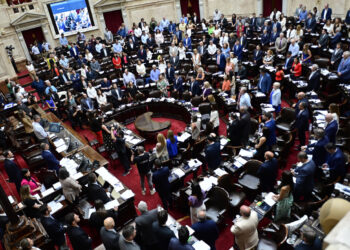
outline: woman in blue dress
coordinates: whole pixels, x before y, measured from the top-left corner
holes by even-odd
[[[309,48],[309,45],[307,44],[306,43],[303,47],[302,59],[302,63],[306,64],[310,64],[311,62],[312,54]]]

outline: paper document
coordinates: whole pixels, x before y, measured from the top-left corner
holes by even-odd
[[[195,250],[210,250],[210,246],[205,243],[205,242],[201,240],[202,241],[198,241],[196,242],[192,245]]]
[[[55,191],[52,187],[48,189],[41,193],[43,197],[47,196],[53,193]]]
[[[64,206],[59,202],[53,201],[52,201],[47,204],[47,205],[51,207],[52,211],[51,213],[55,213],[56,212]]]
[[[265,197],[264,200],[268,205],[272,207],[274,204],[275,206],[276,201],[273,199],[273,195],[276,195],[272,192],[268,193]]]
[[[53,187],[56,191],[57,190],[61,189],[61,184],[62,183],[58,182],[54,184],[53,183]]]
[[[119,206],[119,202],[117,200],[113,200],[109,202],[104,205],[106,210],[108,210],[114,208],[115,206]]]
[[[220,168],[218,168],[214,170],[214,173],[218,176],[222,176],[228,173]]]
[[[126,190],[125,192],[121,194],[121,198],[124,200],[128,200],[130,198],[134,197],[134,193],[130,190]]]
[[[174,168],[172,172],[178,176],[180,178],[184,176],[186,174],[179,168],[175,168],[175,170]]]

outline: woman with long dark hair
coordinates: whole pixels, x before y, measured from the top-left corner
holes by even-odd
[[[294,188],[293,175],[290,171],[284,171],[281,178],[281,182],[278,188],[279,190],[279,194],[273,196],[273,199],[277,202],[276,207],[276,212],[275,221],[288,220],[290,217],[291,212],[291,208],[293,204],[293,192]]]
[[[169,156],[170,160],[171,159],[177,156],[178,152],[177,141],[177,136],[174,136],[174,134],[172,130],[168,130],[167,135],[167,141],[166,139],[167,148]]]
[[[190,211],[191,223],[192,225],[197,222],[198,222],[197,212],[200,210],[205,210],[205,203],[204,205],[205,194],[201,189],[199,183],[194,183],[192,186],[192,193],[190,197],[189,195],[188,202],[189,200]]]
[[[23,178],[21,182],[21,186],[28,185],[30,189],[30,194],[33,195],[37,194],[40,192],[41,188],[41,184],[36,180],[32,177],[31,177],[29,169],[23,169],[21,170],[22,176]]]
[[[263,127],[262,130],[262,136],[260,136],[260,137],[257,144],[255,146],[256,151],[257,149],[256,155],[255,153],[254,158],[260,160],[260,161],[264,161],[264,155],[267,150],[268,150],[267,139],[269,135],[269,128],[265,127]]]
[[[102,200],[98,200],[94,201],[96,212],[94,212],[90,215],[89,222],[90,226],[94,227],[99,232],[103,225],[104,221],[107,217],[111,217],[115,220],[113,221],[117,221],[117,217],[118,213],[117,214],[118,208],[119,207],[115,207],[108,210],[105,209],[104,204]]]

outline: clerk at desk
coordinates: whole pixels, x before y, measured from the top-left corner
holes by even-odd
[[[53,170],[55,170],[58,176],[58,171],[60,167],[60,163],[54,155],[49,149],[49,145],[46,143],[42,143],[41,146],[42,152],[42,156],[45,161],[46,161],[48,169]]]

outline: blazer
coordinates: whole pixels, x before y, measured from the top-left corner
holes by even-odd
[[[176,68],[178,66],[179,62],[179,57],[177,56],[175,57],[171,57],[170,56],[169,61],[172,66],[172,67]]]
[[[332,13],[332,9],[330,8],[329,7],[326,15],[326,20],[330,20],[331,18]],[[323,19],[324,14],[325,10],[324,8],[321,13],[321,19]]]
[[[224,54],[219,54],[221,55],[216,55],[216,64],[218,65],[219,69],[219,71],[224,71],[225,69],[226,63],[226,59]],[[218,61],[218,57],[220,57],[219,59]],[[219,60],[219,65],[218,63]]]
[[[60,181],[62,188],[63,193],[65,197],[68,201],[72,203],[78,197],[82,187],[81,186],[77,181],[70,177]]]
[[[266,126],[269,130],[269,135],[266,142],[268,146],[271,146],[276,144],[276,124],[274,119],[272,119],[266,122],[265,123],[265,128]]]
[[[107,195],[105,191],[100,185],[93,183],[94,184],[89,184],[87,190],[88,196],[88,200],[92,202],[99,199],[102,200],[103,203],[106,203],[110,201],[110,199]]]
[[[295,70],[294,76],[297,77],[301,76],[302,74],[302,67],[301,63],[297,63],[296,65],[293,61],[292,68],[294,72]]]
[[[56,170],[57,171],[59,169],[60,165],[59,161],[56,158],[49,150],[43,150],[42,152],[42,156],[45,160],[47,164],[48,169]]]
[[[153,210],[148,211],[135,218],[136,230],[136,234],[135,241],[140,245],[144,246],[148,245],[148,246],[156,244],[156,240],[152,227],[153,222],[157,221],[157,217],[158,213],[157,209],[153,209]]]
[[[244,36],[243,36],[238,39],[240,43],[240,46],[242,46],[242,48],[246,48],[247,44],[247,38]]]
[[[174,77],[175,71],[173,67],[170,68],[170,73],[169,75],[169,70],[168,66],[165,70],[165,73],[167,74],[165,74],[168,81],[172,83],[174,81],[175,75]]]
[[[212,144],[208,145],[205,149],[205,158],[209,169],[213,170],[220,166],[221,161],[220,150],[220,144],[219,142],[215,142]]]
[[[143,60],[141,61],[146,62],[147,60],[147,53],[145,49],[141,50],[143,51],[139,50],[138,51],[137,55],[138,59]]]
[[[40,220],[43,226],[48,234],[50,238],[54,243],[56,245],[60,246],[64,244],[66,239],[65,238],[65,230],[62,224],[54,218],[51,216],[42,216]]]
[[[235,146],[240,146],[241,144],[240,129],[239,124],[239,120],[235,120],[231,122],[233,123],[229,124],[228,131],[228,135],[227,135],[230,140],[230,145]]]
[[[310,108],[309,107],[309,104],[308,99],[304,98],[305,99],[298,100],[298,101],[295,106],[295,116],[297,117],[299,113],[300,109],[299,111],[299,105],[302,101],[303,102],[306,104],[306,109]]]
[[[117,232],[108,230],[104,227],[102,227],[100,231],[101,240],[106,250],[119,250],[119,242],[120,234]]]
[[[341,42],[342,33],[341,32],[337,32],[333,37],[332,39],[331,37],[330,44],[332,48],[335,48],[337,43]]]
[[[67,234],[72,245],[74,250],[92,250],[92,239],[90,238],[89,237],[84,230],[79,227],[72,226],[68,226],[67,230]]]
[[[268,33],[264,34],[262,34],[261,37],[261,44],[264,45],[268,44],[270,40],[270,37]]]
[[[345,176],[347,169],[346,171],[345,158],[343,153],[338,147],[336,151],[336,152],[330,155],[327,161],[330,173],[330,179],[333,181],[337,179],[339,177],[343,178]]]
[[[331,61],[335,63],[339,63],[342,59],[343,51],[344,50],[340,49],[337,51],[336,48],[332,54],[331,59]]]
[[[166,194],[170,193],[170,184],[168,178],[170,174],[169,168],[167,167],[162,167],[162,168],[155,171],[152,176],[152,182],[154,183],[156,191],[160,194]]]
[[[195,250],[193,246],[187,243],[185,245],[181,244],[179,240],[177,239],[179,238],[174,237],[172,238],[171,239],[169,245],[168,250]]]
[[[178,78],[174,80],[174,89],[178,91],[180,93],[182,93],[184,91],[183,86],[183,81],[182,77],[178,77]]]
[[[307,109],[305,109],[300,113],[298,114],[296,118],[295,123],[296,128],[300,131],[307,131],[309,127],[309,113]]]
[[[89,221],[89,225],[99,231],[103,228],[104,224],[104,221],[107,217],[111,217],[115,220],[113,221],[117,221],[118,217],[118,212],[113,209],[115,208],[112,208],[106,211],[108,213],[102,214],[97,212],[93,212],[90,216]]]
[[[319,89],[320,83],[320,73],[318,69],[317,71],[316,71],[312,74],[311,78],[309,78],[308,88],[306,88],[310,91],[313,90],[317,91]]]
[[[328,34],[323,34],[325,35],[321,35],[319,40],[318,41],[318,42],[321,47],[321,48],[325,48],[328,44],[329,40],[329,38]]]
[[[241,117],[239,121],[239,126],[241,130],[241,145],[246,145],[248,142],[250,130],[250,114],[248,112],[244,112],[246,113],[241,114]]]
[[[4,163],[4,167],[7,174],[9,178],[9,181],[16,184],[20,186],[22,180],[22,176],[20,168],[14,161],[7,159],[5,159]]]
[[[88,105],[89,103],[91,107],[94,108],[94,105],[92,100],[90,99],[92,98],[88,98],[84,99],[85,98],[81,99],[81,107],[82,111],[88,111],[89,109],[89,105]]]
[[[235,45],[233,48],[234,55],[236,55],[238,60],[242,60],[243,49],[241,45]]]
[[[315,18],[311,17],[313,18],[308,18],[305,22],[306,28],[307,30],[311,30],[311,32],[314,32],[316,26],[316,22]]]
[[[257,172],[258,175],[260,180],[260,187],[262,192],[269,192],[274,190],[274,184],[275,186],[278,170],[278,163],[276,158],[271,158],[273,159],[264,162],[259,168]]]
[[[294,197],[298,200],[299,200],[300,196],[309,196],[311,193],[313,189],[314,185],[314,175],[316,168],[316,166],[312,159],[308,161],[301,166],[296,168],[295,171],[296,176],[296,180],[294,188]]]
[[[123,93],[120,88],[116,88],[118,89],[113,89],[111,90],[111,94],[113,99],[118,100],[118,96],[117,91],[119,94],[120,98],[123,98]]]
[[[190,82],[190,91],[192,94],[192,96],[197,96],[201,95],[201,92],[200,87],[198,81],[193,81],[195,82]]]
[[[335,143],[336,139],[336,135],[338,131],[338,122],[335,120],[334,120],[328,124],[327,125],[325,129],[325,136],[327,136],[329,140],[329,142]]]
[[[235,240],[240,250],[241,249],[250,249],[256,246],[257,246],[259,240],[258,235],[257,229],[258,223],[259,222],[257,213],[255,211],[251,211],[249,218],[241,216],[243,217],[238,218],[234,225],[231,227],[231,231],[234,235],[235,236]]]
[[[342,73],[341,74],[340,79],[346,81],[343,83],[348,83],[349,80],[350,82],[350,58],[346,58],[348,59],[346,60],[343,58],[340,63],[338,67],[338,72]]]
[[[278,37],[275,42],[275,47],[277,52],[282,53],[284,53],[286,51],[288,42],[286,38],[283,37],[282,41],[280,37]]]
[[[218,228],[216,224],[213,220],[208,219],[206,220],[197,222],[191,226],[194,231],[195,231],[194,236],[200,240],[202,240],[206,243],[211,247],[211,250],[216,250],[215,243],[219,236],[219,232]]]
[[[240,78],[241,79],[245,79],[247,75],[247,71],[245,67],[243,65],[242,64],[241,69],[238,70],[238,73],[237,73]]]
[[[289,72],[292,67],[293,62],[293,58],[291,56],[290,58],[286,58],[286,60],[284,66],[285,67],[287,72]]]
[[[346,15],[345,22],[345,23],[349,25],[350,23],[350,10],[348,10]]]
[[[252,55],[254,55],[253,59],[255,62],[256,60],[258,65],[260,63],[257,62],[263,62],[262,61],[263,57],[263,53],[262,50],[254,50],[254,54]]]
[[[70,49],[70,53],[71,57],[79,58],[78,57],[80,53],[79,50],[77,46],[72,47]]]
[[[274,42],[278,39],[276,38],[279,38],[279,33],[271,33],[269,42],[272,43],[276,43]]]
[[[104,58],[105,57],[109,57],[110,55],[110,50],[106,47],[105,46],[105,51],[102,47],[100,54],[99,53],[100,57]]]
[[[186,47],[191,50],[192,48],[191,42],[191,38],[189,36],[186,40],[186,38],[183,39],[183,43],[184,47]]]
[[[308,154],[312,154],[312,159],[316,165],[317,166],[321,166],[326,162],[328,157],[328,153],[325,148],[325,147],[329,142],[329,140],[327,136],[324,136],[324,137],[317,141],[316,143],[310,144],[307,147],[306,153]],[[310,149],[313,148],[313,150]]]
[[[157,220],[152,224],[152,229],[155,237],[156,237],[158,248],[159,250],[162,249],[168,249],[171,238],[176,237],[173,231],[167,226],[160,226]]]
[[[70,80],[67,74],[64,72],[63,75],[61,73],[59,76],[60,85],[61,83],[62,85],[66,83],[65,82],[63,76],[64,75],[68,83]]]
[[[259,81],[258,84],[258,89],[262,92],[266,94],[269,92],[270,92],[271,88],[272,82],[270,75],[267,73],[264,74],[266,75],[260,75]]]

